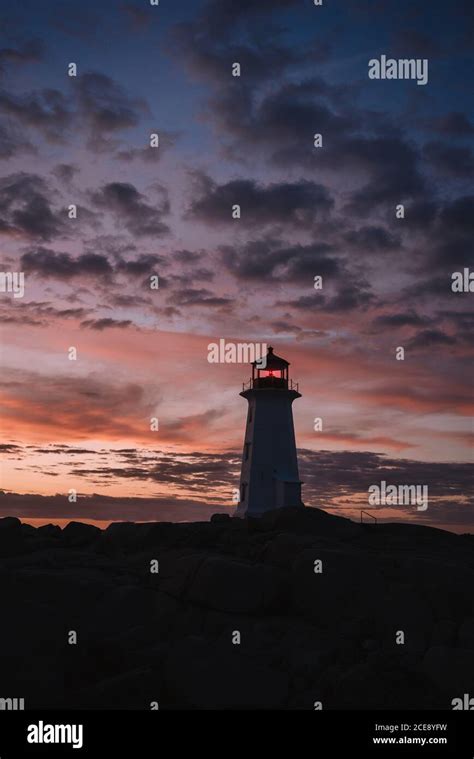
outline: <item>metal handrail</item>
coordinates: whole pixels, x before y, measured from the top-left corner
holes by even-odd
[[[371,518],[377,523],[377,518],[368,512],[361,510],[360,521],[361,525],[363,522],[363,517],[362,515],[364,514],[370,517]]]
[[[242,392],[245,392],[246,390],[253,389],[255,381],[259,378],[249,378],[248,382],[242,383]],[[299,392],[299,383],[294,381],[290,378],[288,388],[297,392]]]

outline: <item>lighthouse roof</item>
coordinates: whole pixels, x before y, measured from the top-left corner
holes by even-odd
[[[266,356],[266,361],[265,368],[276,369],[280,369],[289,366],[289,362],[282,358],[274,354],[272,345],[268,347],[268,352]],[[252,362],[254,366],[262,366],[262,359]]]

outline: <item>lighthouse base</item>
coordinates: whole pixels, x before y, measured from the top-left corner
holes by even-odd
[[[301,488],[302,482],[298,480],[282,479],[275,477],[273,480],[273,487],[274,497],[268,502],[255,503],[253,500],[249,505],[246,501],[240,503],[233,516],[240,517],[258,517],[269,511],[277,509],[290,507],[305,508],[305,506],[301,499]]]

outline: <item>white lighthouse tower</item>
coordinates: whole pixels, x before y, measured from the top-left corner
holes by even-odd
[[[297,386],[288,376],[289,362],[273,354],[273,348],[269,346],[266,362],[262,359],[252,363],[252,376],[249,382],[243,385],[241,395],[248,400],[248,410],[243,453],[240,486],[240,501],[235,516],[259,516],[269,510],[288,506],[304,507],[301,498],[301,482],[299,477],[292,409],[292,404],[295,399],[301,397]]]

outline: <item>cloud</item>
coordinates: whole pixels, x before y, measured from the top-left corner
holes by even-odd
[[[214,307],[227,306],[231,305],[232,301],[230,298],[216,296],[214,293],[204,288],[197,289],[195,288],[185,288],[175,291],[168,301],[179,306],[201,306]]]
[[[101,254],[89,253],[84,253],[76,257],[64,252],[59,252],[46,248],[41,247],[21,255],[21,265],[25,272],[32,272],[47,278],[52,278],[66,280],[82,276],[105,277],[113,273],[113,269],[108,259]]]
[[[91,319],[85,320],[81,322],[81,327],[87,328],[95,330],[102,331],[106,329],[115,328],[123,329],[132,326],[133,322],[130,320],[119,320],[111,318],[103,318],[99,319]]]
[[[59,179],[62,182],[66,184],[70,184],[74,178],[80,171],[80,167],[75,164],[63,163],[56,165],[52,171],[53,175]]]
[[[58,213],[54,212],[50,204],[51,189],[44,179],[38,175],[21,172],[0,179],[0,233],[11,237],[40,239],[47,241],[65,232],[64,222]]]
[[[166,189],[158,187],[159,201],[153,205],[147,203],[143,195],[131,183],[117,182],[105,184],[100,190],[90,193],[91,200],[96,207],[108,211],[114,215],[118,223],[134,236],[142,237],[149,236],[162,236],[169,233],[169,228],[162,219],[169,214],[170,206]]]
[[[25,64],[42,60],[44,56],[44,46],[41,40],[37,39],[31,39],[22,44],[17,47],[5,47],[0,49],[0,73],[3,73],[7,64]]]
[[[46,521],[68,520],[99,521],[172,521],[183,522],[208,521],[214,512],[234,511],[217,504],[206,504],[197,499],[171,497],[113,497],[99,494],[89,495],[80,495],[76,503],[67,505],[67,499],[62,495],[47,496],[34,494],[28,495],[13,493],[4,493],[0,498],[0,515],[20,516],[23,520],[38,519],[38,515]]]
[[[298,298],[287,302],[287,306],[294,308],[298,310],[311,312],[315,310],[330,313],[344,312],[355,310],[365,310],[375,302],[375,296],[371,293],[367,284],[362,280],[358,282],[354,281],[349,284],[341,283],[336,290],[335,294],[328,296],[317,293],[301,296]]]
[[[429,349],[435,346],[444,346],[457,344],[456,338],[447,334],[441,330],[432,328],[434,329],[427,329],[420,332],[407,342],[410,349]]]
[[[425,325],[431,321],[425,317],[422,317],[414,311],[402,313],[404,312],[389,314],[383,314],[375,318],[373,322],[373,325],[378,328],[383,327],[381,328],[395,329],[407,326],[420,326]]]
[[[107,146],[104,142],[108,136],[122,130],[137,126],[142,115],[148,112],[148,107],[143,99],[135,98],[128,95],[125,89],[108,76],[97,72],[89,72],[77,77],[73,84],[80,112],[89,129],[89,147],[100,150]]]
[[[160,483],[164,488],[172,486],[178,489],[172,494],[146,498],[108,497],[100,494],[80,495],[77,502],[72,504],[62,494],[57,496],[21,495],[7,492],[0,499],[0,513],[24,518],[106,520],[156,520],[174,521],[207,519],[217,511],[233,511],[235,507],[231,505],[231,487],[238,477],[241,453],[233,452],[208,454],[196,451],[185,453],[169,453],[147,449],[105,449],[98,452],[82,451],[87,463],[77,462],[70,454],[78,454],[77,448],[65,447],[64,451],[57,451],[59,460],[62,456],[74,478],[92,482],[98,487],[118,478],[123,481]],[[343,516],[359,519],[361,509],[368,509],[368,488],[383,481],[396,485],[427,484],[429,488],[429,507],[426,513],[418,512],[412,507],[397,506],[372,511],[379,521],[399,521],[431,524],[457,531],[472,531],[472,501],[468,498],[472,489],[472,470],[469,464],[428,462],[388,457],[374,452],[337,451],[299,449],[300,477],[304,480],[303,499],[307,505],[327,509]],[[15,449],[9,452],[20,460],[32,454]],[[183,498],[178,494],[181,488],[190,494]],[[51,455],[49,446],[43,453]]]
[[[433,120],[431,123],[432,128],[438,132],[449,136],[460,137],[468,136],[474,134],[474,126],[464,112],[452,111]]]
[[[305,245],[301,244],[291,245],[269,237],[254,240],[239,246],[223,245],[220,249],[222,260],[226,268],[240,280],[272,280],[284,282],[299,282],[306,281],[310,287],[314,280],[314,276],[318,275],[336,278],[341,275],[341,263],[332,255],[333,249],[331,245],[324,242]]]
[[[158,264],[163,263],[164,258],[156,254],[140,254],[134,259],[125,260],[124,258],[119,259],[116,265],[116,270],[132,277],[141,277],[147,274],[153,274]],[[164,286],[162,278],[160,281],[160,287]]]
[[[83,307],[71,308],[59,308],[46,301],[42,302],[34,301],[25,302],[15,301],[4,305],[0,315],[3,323],[48,327],[53,320],[74,319],[83,319],[90,313],[88,309]]]
[[[0,112],[11,118],[15,119],[26,127],[33,127],[39,130],[48,141],[55,143],[63,143],[65,134],[72,123],[73,113],[69,100],[63,93],[56,89],[47,88],[34,92],[21,95],[13,95],[4,90],[0,90]]]
[[[401,248],[401,243],[400,238],[391,233],[390,231],[380,226],[369,225],[348,231],[343,237],[344,241],[353,248],[358,250],[362,255],[367,254],[372,255],[375,253],[383,251],[391,251]]]
[[[373,512],[379,521],[407,521],[428,523],[459,531],[473,529],[472,516],[472,468],[469,464],[414,461],[409,459],[395,459],[372,452],[360,452],[344,451],[338,452],[301,450],[299,454],[300,475],[305,484],[305,501],[328,509],[330,499],[335,501],[335,512],[348,516],[357,517],[362,509],[368,506],[367,495],[369,487],[382,481],[396,485],[427,484],[429,489],[429,507],[426,513],[417,512],[411,507],[396,506],[384,511],[382,519],[378,508]],[[360,502],[354,502],[358,494]]]
[[[0,160],[5,160],[24,153],[35,153],[35,148],[26,138],[23,134],[19,133],[17,129],[15,129],[12,123],[7,120],[4,120],[4,124],[0,124]]]
[[[440,142],[430,142],[425,145],[423,149],[423,156],[436,171],[457,177],[470,177],[474,172],[474,155],[469,147],[453,146]]]
[[[270,224],[286,225],[301,228],[312,227],[316,219],[330,211],[335,203],[324,186],[305,180],[293,183],[286,182],[270,184],[266,186],[258,185],[254,180],[238,179],[219,185],[202,172],[195,172],[193,176],[195,187],[194,199],[186,215],[211,225],[216,224],[235,224],[232,214],[232,205],[240,204],[242,217],[246,226],[262,226]]]
[[[93,375],[83,376],[72,375],[66,376],[43,375],[35,372],[24,372],[9,370],[4,372],[0,386],[3,398],[3,423],[14,421],[18,430],[25,424],[39,436],[42,432],[61,439],[65,435],[77,441],[106,434],[110,440],[130,436],[144,439],[149,431],[149,421],[158,398],[148,397],[143,386],[136,382],[125,382],[113,381]],[[54,414],[49,413],[54,407]],[[32,394],[31,387],[36,388]]]

